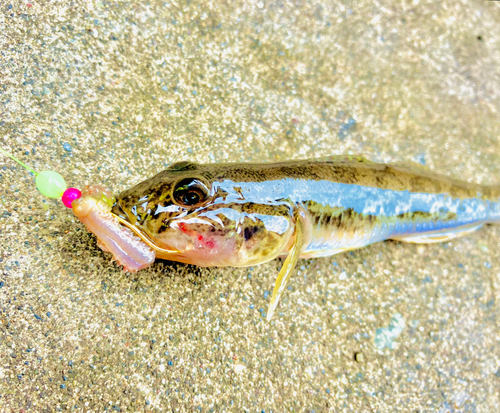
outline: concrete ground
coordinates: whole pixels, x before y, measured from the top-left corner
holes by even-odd
[[[118,192],[158,172],[178,159],[204,162],[296,159],[346,153],[363,154],[373,160],[415,162],[468,181],[500,185],[500,3],[480,0],[406,1],[234,1],[17,1],[0,1],[0,145],[37,170],[58,170],[72,187],[99,182]],[[328,258],[302,261],[271,324],[264,317],[280,261],[245,269],[205,269],[162,261],[137,274],[124,273],[96,246],[96,241],[59,201],[46,199],[37,192],[33,176],[7,158],[0,158],[0,357],[0,412],[202,411],[225,412],[491,412],[500,411],[500,287],[499,228],[488,227],[468,237],[443,244],[424,246],[387,242]]]

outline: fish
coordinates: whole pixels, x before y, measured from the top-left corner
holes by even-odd
[[[415,243],[430,243],[443,242],[472,233],[486,224],[498,224],[500,220],[500,187],[475,184],[436,174],[421,165],[396,163],[385,164],[373,162],[361,156],[332,156],[324,158],[267,163],[247,163],[201,164],[185,161],[176,163],[154,176],[113,197],[108,189],[97,185],[85,188],[80,199],[73,202],[73,212],[98,239],[101,248],[112,253],[117,262],[127,271],[136,271],[148,267],[156,258],[209,267],[237,267],[254,266],[280,257],[285,259],[276,280],[266,319],[271,319],[299,259],[329,256],[387,240]]]

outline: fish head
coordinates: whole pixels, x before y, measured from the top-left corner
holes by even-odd
[[[127,221],[149,238],[156,246],[168,252],[156,252],[156,257],[203,266],[249,266],[270,260],[285,253],[290,244],[293,233],[293,216],[290,205],[283,202],[274,205],[257,203],[242,194],[240,187],[232,182],[238,181],[227,165],[202,165],[186,162],[182,162],[173,165],[153,178],[149,179],[118,195],[112,212]]]

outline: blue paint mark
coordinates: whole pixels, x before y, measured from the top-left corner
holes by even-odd
[[[344,140],[348,133],[356,126],[356,122],[355,119],[351,118],[349,118],[349,120],[345,123],[341,125],[339,130],[338,135],[341,140]]]
[[[416,158],[417,162],[418,162],[423,165],[426,165],[425,154],[423,153],[419,153],[421,154],[418,154]]]
[[[68,152],[72,152],[72,148],[70,144],[68,143],[64,143],[63,146],[64,150]]]
[[[392,350],[396,348],[396,344],[394,340],[401,334],[405,327],[405,323],[404,319],[402,315],[397,313],[392,316],[390,323],[388,327],[383,327],[376,330],[374,343],[375,347],[382,351],[385,348]]]

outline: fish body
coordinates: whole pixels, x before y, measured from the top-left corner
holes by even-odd
[[[177,163],[155,176],[118,195],[110,212],[143,234],[165,253],[156,250],[156,257],[204,266],[248,266],[262,263],[281,256],[286,258],[275,287],[268,317],[270,317],[298,259],[326,256],[389,239],[411,242],[439,242],[469,233],[485,224],[500,222],[500,188],[471,184],[431,173],[422,167],[375,163],[356,156],[335,156],[322,159],[254,164],[198,164],[187,162]]]
[[[331,157],[323,160],[294,161],[269,164],[217,164],[199,165],[191,163],[176,164],[152,178],[118,195],[113,211],[137,226],[160,246],[177,249],[184,252],[167,258],[204,266],[248,266],[268,261],[288,253],[293,243],[293,236],[297,219],[301,220],[304,232],[303,246],[300,256],[308,258],[331,255],[341,250],[357,248],[386,239],[416,239],[428,236],[430,241],[500,220],[500,188],[475,185],[432,174],[423,168],[373,163],[359,157]],[[175,201],[172,191],[177,183],[186,180],[198,180],[208,191],[207,201],[191,207]]]

